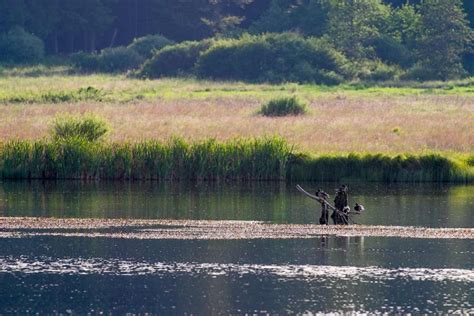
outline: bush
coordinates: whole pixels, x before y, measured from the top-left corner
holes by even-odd
[[[103,119],[91,114],[87,114],[82,116],[78,116],[64,115],[56,117],[52,124],[51,133],[54,140],[82,139],[91,142],[97,141],[105,136],[110,129],[108,123]]]
[[[194,68],[197,61],[202,52],[208,49],[212,45],[212,40],[204,40],[199,42],[189,41],[178,44],[165,47],[159,51],[150,59],[146,62],[138,73],[138,76],[149,78],[159,78],[165,76],[169,76],[190,75],[194,74]]]
[[[82,71],[97,71],[99,68],[99,59],[98,54],[91,54],[83,52],[79,52],[71,55],[71,62],[73,66],[74,67]]]
[[[327,71],[318,69],[305,62],[300,62],[302,63],[297,64],[293,70],[292,74],[288,77],[288,81],[301,82],[314,82],[323,84],[331,86],[341,84],[344,80],[343,76],[333,71]],[[271,81],[270,78],[275,76],[270,72],[268,81]]]
[[[370,81],[383,81],[394,80],[399,78],[403,72],[399,67],[391,65],[384,64],[383,62],[375,60],[377,61],[366,61],[355,63],[351,66],[355,68],[355,76],[360,79]]]
[[[5,34],[0,36],[0,61],[6,62],[17,63],[36,62],[41,61],[44,57],[44,45],[42,40],[38,37],[25,31],[23,28],[15,27]]]
[[[265,104],[261,108],[260,113],[265,116],[278,116],[295,115],[299,115],[303,114],[307,112],[307,105],[294,96],[292,97],[285,97],[271,100]]]
[[[143,62],[145,59],[134,50],[121,46],[119,47],[111,48],[107,48],[103,50],[98,54],[93,53],[91,54],[81,52],[71,55],[71,61],[73,66],[82,71],[96,71],[112,73],[119,72],[123,72],[138,68]]]
[[[121,47],[109,48],[102,50],[99,56],[99,70],[105,72],[120,72],[129,70],[134,69],[140,66],[144,59],[136,51],[120,46]]]
[[[306,39],[296,34],[290,33],[270,34],[255,36],[245,35],[236,40],[219,40],[200,56],[197,67],[197,73],[202,77],[217,79],[243,80],[253,82],[306,82],[322,84],[338,84],[343,78],[344,74],[343,67],[346,62],[345,57],[334,49],[329,42],[321,39],[311,38]]]
[[[160,50],[166,46],[174,44],[174,42],[161,35],[148,35],[146,36],[134,39],[134,40],[127,48],[135,51],[139,54],[145,58],[151,58],[155,51]]]
[[[463,68],[462,64],[453,65],[451,69],[440,69],[443,67],[432,67],[431,63],[427,62],[418,62],[410,68],[402,78],[406,80],[425,81],[443,80],[441,81],[451,80],[466,76],[466,72]]]

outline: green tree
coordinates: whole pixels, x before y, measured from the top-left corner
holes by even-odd
[[[298,30],[305,35],[314,36],[322,36],[326,30],[327,26],[328,6],[326,5],[324,0],[304,0],[306,1],[301,1],[299,5],[294,9],[291,15],[291,23],[294,28]]]
[[[288,31],[291,26],[291,21],[289,9],[289,1],[285,0],[272,0],[268,9],[263,13],[261,17],[250,26],[250,30],[252,33],[283,32]]]
[[[371,56],[372,47],[371,43],[374,39],[378,38],[381,32],[386,26],[386,22],[390,15],[391,8],[383,3],[379,0],[329,0],[328,26],[328,30],[327,34],[337,48],[353,59],[363,59]]]
[[[377,57],[386,63],[399,65],[403,67],[410,67],[415,61],[415,52],[417,41],[420,36],[420,15],[416,10],[414,5],[406,4],[399,7],[392,9],[389,18],[381,28],[379,37],[375,39],[372,43],[374,47]]]
[[[463,10],[461,0],[425,0],[420,4],[421,22],[421,35],[418,52],[423,68],[430,72],[430,78],[445,80],[459,77],[465,72],[462,65],[462,57],[471,47],[474,36],[473,30],[470,27]]]
[[[202,17],[201,19],[211,30],[213,34],[218,35],[231,33],[236,30],[239,25],[245,20],[245,16],[239,16],[232,13],[232,8],[240,8],[242,9],[253,2],[255,0],[209,0],[209,3],[212,5],[208,13],[208,17]]]
[[[402,6],[393,10],[391,14],[387,31],[388,34],[410,49],[414,49],[416,47],[416,43],[420,36],[420,25],[421,15],[416,10],[414,6],[409,4],[406,4]]]

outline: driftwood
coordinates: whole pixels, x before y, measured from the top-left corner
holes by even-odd
[[[347,220],[353,222],[351,223],[355,224],[354,220],[348,216],[352,213],[350,209],[347,213],[345,213],[333,206],[326,200],[319,197],[306,191],[299,185],[295,187],[301,192],[312,199],[316,200],[317,201],[322,204],[326,205],[337,214],[342,214]],[[356,212],[353,214],[360,214],[360,212]]]
[[[335,211],[337,211],[337,209],[329,203],[329,202],[306,191],[299,185],[297,185],[296,188],[301,192],[312,199],[316,200],[317,201],[322,204],[324,203],[325,204],[331,209]]]

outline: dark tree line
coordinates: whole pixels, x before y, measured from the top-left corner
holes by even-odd
[[[474,69],[472,52],[474,16],[474,0],[468,0],[155,0],[0,0],[0,62],[33,61],[35,56],[42,56],[44,51],[49,55],[99,51],[104,48],[128,45],[136,38],[152,34],[161,34],[171,41],[198,40],[211,37],[237,37],[244,33],[256,34],[292,32],[302,35],[324,38],[349,59],[356,62],[377,61],[411,70],[415,73],[420,69],[419,78],[453,78],[464,74],[465,69],[473,73]],[[110,51],[118,56],[123,50]]]
[[[161,34],[175,41],[206,38],[213,35],[220,23],[233,23],[244,24],[253,19],[257,19],[269,4],[268,0],[191,0],[40,0],[0,0],[0,33],[6,32],[13,27],[19,26],[41,38],[45,42],[47,53],[68,53],[76,51],[91,51],[110,46],[124,45],[130,43],[134,38],[150,34]]]
[[[292,29],[297,29],[308,35],[321,35],[324,30],[327,14],[323,5],[326,0],[120,0],[0,0],[0,34],[16,26],[21,26],[27,31],[36,35],[44,41],[47,53],[68,53],[76,51],[91,51],[110,46],[125,45],[131,42],[134,38],[149,34],[161,34],[175,41],[202,39],[235,28],[257,30],[286,31]],[[474,23],[474,0],[464,0],[464,6],[472,26]],[[417,4],[421,0],[385,0],[384,2],[398,8],[406,3]]]

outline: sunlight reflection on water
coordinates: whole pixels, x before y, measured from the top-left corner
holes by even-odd
[[[98,258],[86,259],[76,258],[64,259],[16,257],[0,257],[0,273],[40,273],[81,275],[88,274],[117,275],[150,275],[183,273],[193,275],[197,274],[220,275],[238,274],[239,275],[252,274],[256,275],[265,274],[277,276],[281,278],[291,278],[301,280],[308,280],[322,278],[338,279],[358,281],[363,280],[391,280],[397,278],[418,281],[433,281],[438,282],[443,281],[474,282],[474,270],[464,269],[445,269],[411,268],[390,269],[375,267],[336,266],[308,265],[272,265],[216,263],[177,263],[155,262],[142,262],[113,259],[104,259]]]

